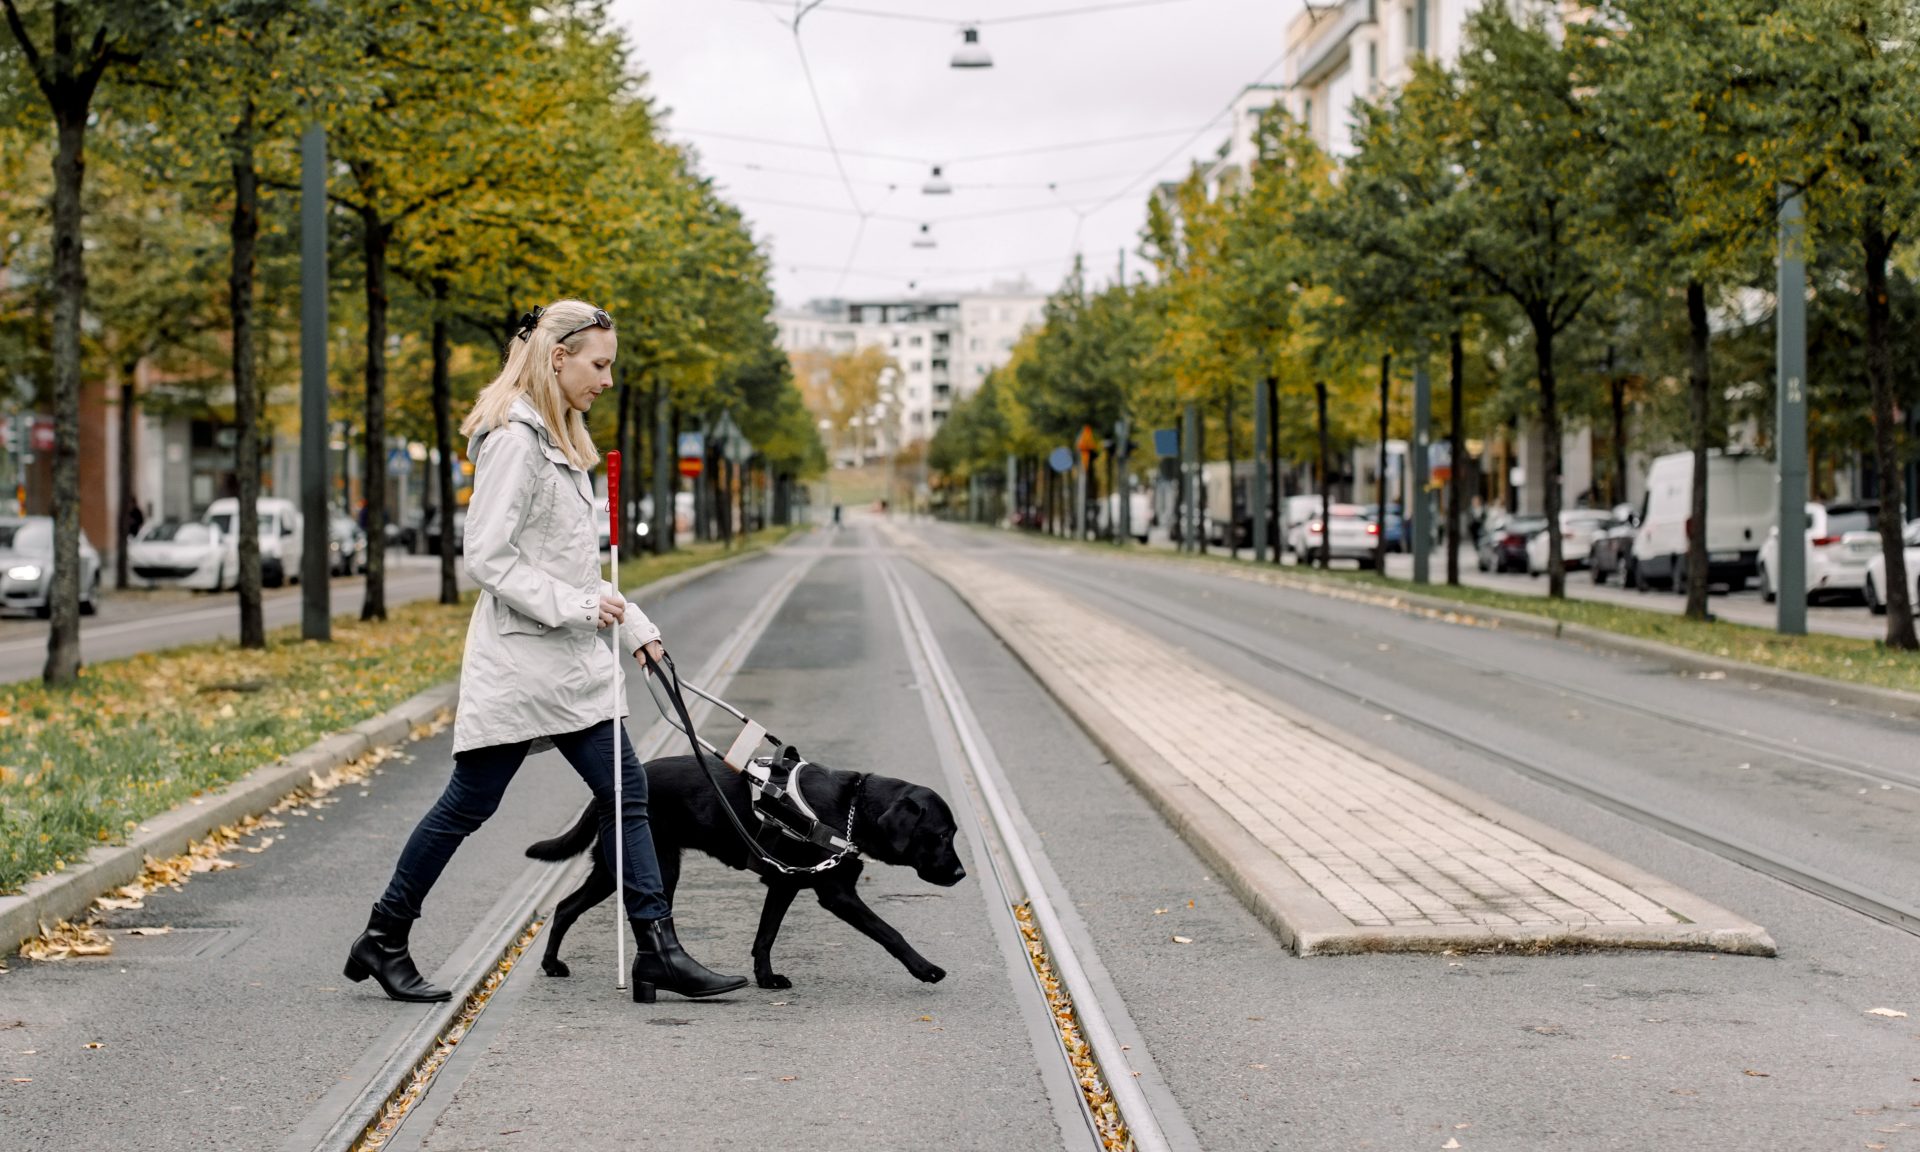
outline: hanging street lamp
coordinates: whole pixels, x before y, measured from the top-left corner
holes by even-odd
[[[950,66],[955,69],[987,69],[993,66],[990,53],[980,44],[978,28],[973,27],[962,28],[963,44],[952,56]]]

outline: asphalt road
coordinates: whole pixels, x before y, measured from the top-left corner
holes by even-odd
[[[820,762],[912,778],[953,793],[879,570],[891,563],[922,606],[1075,917],[1176,1108],[1203,1149],[1914,1148],[1920,1054],[1913,1019],[1868,1015],[1877,1006],[1920,1014],[1920,940],[1536,782],[1510,760],[1544,763],[1909,901],[1920,900],[1912,724],[1537,638],[1442,623],[1147,559],[1128,561],[1047,547],[1016,536],[912,524],[925,539],[1028,575],[1397,753],[1766,925],[1781,948],[1777,959],[1662,953],[1291,958],[957,599],[858,519],[675,592],[654,614],[685,665],[796,563],[815,558],[727,694]],[[792,990],[748,990],[716,1002],[630,1005],[612,989],[609,906],[591,913],[568,939],[573,979],[549,980],[525,964],[393,1147],[443,1149],[1083,1147],[1052,1088],[975,847],[967,844],[968,881],[937,890],[898,870],[869,865],[864,895],[949,976],[921,985],[870,942],[803,899],[789,916],[774,957]],[[337,965],[408,829],[445,779],[444,735],[322,815],[289,822],[286,841],[113,921],[237,929],[223,954],[191,960],[143,959],[139,949],[173,937],[127,939],[109,960],[24,964],[0,978],[0,1147],[271,1147],[402,1009],[339,979]],[[486,910],[522,846],[570,818],[585,789],[549,754],[447,873],[417,937],[429,969]],[[675,912],[691,950],[714,965],[744,972],[761,891],[749,877],[693,861]],[[1454,726],[1455,739],[1405,720],[1416,715]]]
[[[104,591],[98,615],[82,618],[81,647],[84,661],[102,661],[181,645],[233,639],[239,635],[238,604],[236,593],[195,593],[172,589]],[[14,616],[0,620],[0,684],[41,676],[45,661],[48,624],[41,620]],[[439,558],[406,555],[388,556],[385,595],[390,606],[439,595]],[[303,589],[296,584],[263,591],[263,617],[268,630],[301,622]],[[364,575],[334,577],[329,588],[332,615],[357,617],[364,599]],[[456,564],[456,575],[463,588],[469,586],[462,568]]]

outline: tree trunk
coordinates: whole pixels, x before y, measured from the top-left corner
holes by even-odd
[[[1381,356],[1379,394],[1379,439],[1376,484],[1377,519],[1373,566],[1376,573],[1385,575],[1387,544],[1387,528],[1389,513],[1387,485],[1389,424],[1391,388],[1390,377],[1391,353]]]
[[[664,555],[671,547],[671,526],[672,514],[670,480],[674,466],[670,453],[672,442],[670,437],[671,427],[665,382],[657,377],[652,385],[654,427],[653,460],[653,518],[650,530],[650,546],[656,555]]]
[[[76,107],[55,108],[58,144],[54,163],[53,232],[53,396],[55,443],[53,463],[54,565],[47,598],[51,624],[43,676],[47,684],[67,684],[77,679],[80,663],[79,603],[81,598],[78,438],[81,367],[80,325],[86,286],[82,248],[84,159],[87,100]],[[66,13],[66,5],[56,5],[55,14]]]
[[[1316,382],[1314,386],[1316,398],[1318,433],[1318,469],[1321,500],[1319,562],[1323,570],[1330,568],[1330,534],[1329,461],[1329,438],[1327,408],[1327,390],[1324,382]]]
[[[254,163],[254,105],[246,99],[239,119],[229,136],[229,152],[235,200],[230,225],[230,303],[232,374],[235,389],[238,553],[241,649],[264,649],[265,639],[262,599],[262,565],[258,509],[260,493],[260,408],[253,340],[253,296],[258,230],[258,183]],[[292,580],[299,575],[282,561],[282,580]]]
[[[451,605],[459,602],[454,543],[454,456],[450,385],[451,334],[447,306],[450,285],[444,277],[436,277],[432,284],[435,307],[432,330],[431,401],[438,461],[436,467],[439,514],[437,526],[440,579],[439,603]]]
[[[627,510],[630,492],[641,478],[641,471],[634,460],[630,432],[630,421],[633,405],[632,390],[624,370],[618,367],[616,361],[617,397],[614,443],[623,463],[634,462],[619,495],[615,519],[620,528],[620,538],[610,538],[610,544],[626,552],[630,558],[637,554],[629,547],[631,525]]]
[[[1686,567],[1687,595],[1685,614],[1689,620],[1708,619],[1708,560],[1707,535],[1709,508],[1707,502],[1711,407],[1709,342],[1710,331],[1702,283],[1691,279],[1685,288],[1689,330],[1689,418],[1693,469],[1690,494]]]
[[[136,505],[134,474],[137,464],[137,454],[134,447],[136,432],[137,373],[141,357],[131,354],[123,369],[119,392],[118,435],[120,453],[117,501],[119,546],[116,550],[115,588],[124,592],[129,586],[128,550],[134,534],[132,530]]]
[[[1616,505],[1630,501],[1627,477],[1626,377],[1613,372],[1610,367],[1608,382],[1610,394],[1610,409],[1612,432],[1611,442],[1613,473],[1611,488],[1612,503]]]
[[[394,225],[382,219],[377,209],[361,208],[365,270],[366,331],[365,414],[363,461],[363,493],[368,551],[365,593],[360,617],[363,621],[387,619],[384,582],[386,503],[385,461],[386,447],[385,392],[388,295],[386,282],[388,245]]]
[[[1547,521],[1549,598],[1565,599],[1566,578],[1560,526],[1562,454],[1560,417],[1558,411],[1553,342],[1555,333],[1547,316],[1533,316],[1537,370],[1539,381],[1545,476],[1540,478],[1543,488]]]
[[[1457,327],[1449,334],[1450,373],[1450,427],[1449,438],[1451,469],[1446,533],[1448,543],[1447,566],[1447,584],[1458,587],[1460,580],[1458,546],[1462,539],[1463,519],[1468,502],[1466,443],[1464,424],[1464,365],[1463,334]]]
[[[1866,332],[1867,369],[1870,384],[1875,460],[1879,491],[1878,525],[1885,561],[1886,646],[1893,649],[1910,651],[1920,646],[1916,638],[1903,543],[1903,482],[1895,413],[1894,377],[1890,343],[1891,320],[1887,270],[1893,244],[1877,214],[1864,229]]]

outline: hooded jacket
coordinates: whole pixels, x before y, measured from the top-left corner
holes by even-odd
[[[608,719],[613,709],[616,654],[598,633],[599,600],[613,590],[602,578],[596,517],[604,515],[604,502],[595,499],[589,474],[571,464],[532,405],[523,398],[512,404],[505,425],[475,434],[467,452],[475,465],[475,484],[464,527],[465,570],[481,589],[466,639],[455,725],[454,752],[523,740],[544,748],[547,737],[581,730]],[[660,636],[659,629],[630,601],[618,636],[621,646],[631,653]]]

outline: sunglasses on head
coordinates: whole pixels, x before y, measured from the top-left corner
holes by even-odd
[[[589,328],[600,327],[610,331],[614,330],[614,322],[608,313],[601,309],[595,309],[588,323],[579,326],[558,338],[557,342],[562,342]]]
[[[555,342],[563,342],[572,336],[592,327],[601,327],[610,331],[614,330],[614,323],[610,315],[603,309],[595,309],[589,322],[565,333]],[[545,313],[544,309],[536,308],[521,317],[516,333],[517,339],[528,340]]]

